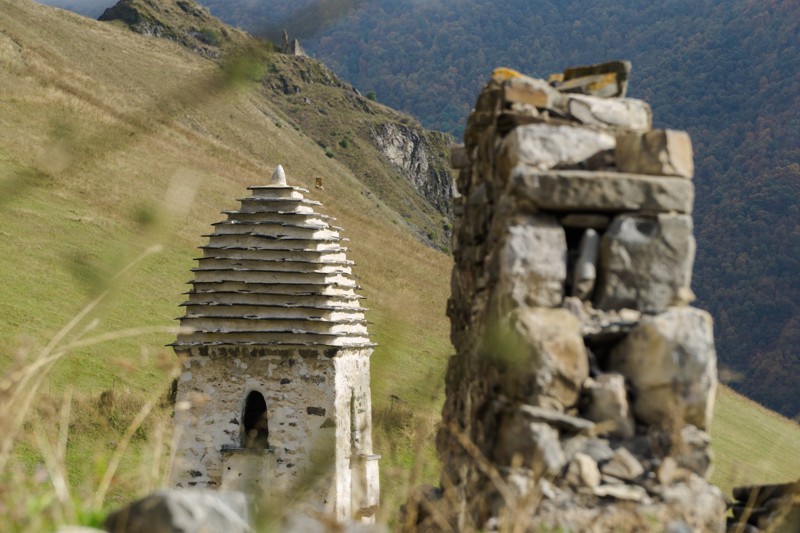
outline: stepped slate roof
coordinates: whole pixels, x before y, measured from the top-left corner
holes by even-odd
[[[322,203],[305,199],[306,189],[287,185],[283,169],[278,165],[268,186],[250,186],[251,196],[240,200],[241,209],[223,212],[228,220],[216,223],[207,245],[200,247],[204,255],[197,259],[199,267],[191,269],[195,275],[187,301],[181,304],[187,311],[180,319],[181,326],[193,329],[191,333],[180,334],[172,345],[177,351],[207,346],[244,346],[286,348],[318,347],[323,348],[358,348],[374,346],[369,340],[361,297],[355,291],[359,288],[351,269],[353,262],[347,260],[338,227],[329,224],[333,219],[313,210]]]

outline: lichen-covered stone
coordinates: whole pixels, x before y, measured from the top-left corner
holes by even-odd
[[[566,98],[560,93],[543,80],[531,78],[526,76],[521,75],[508,78],[503,85],[503,97],[505,102],[509,104],[516,103],[532,105],[537,108],[546,109],[564,109]]]
[[[596,294],[596,306],[601,309],[629,308],[652,313],[657,313],[680,300],[682,290],[689,289],[695,252],[692,218],[687,215],[660,214],[656,216],[636,215],[621,215],[614,220],[602,238],[600,254],[601,274]]]
[[[636,417],[644,423],[657,425],[682,427],[686,424],[692,424],[702,429],[710,427],[717,384],[716,363],[711,317],[707,312],[689,307],[669,308],[663,313],[653,316],[644,316],[639,323],[611,353],[610,367],[627,377],[634,389],[633,411]]]
[[[615,97],[625,97],[627,90],[628,80],[631,68],[631,61],[614,61],[600,64],[566,68],[556,86],[560,92],[586,94],[604,98]]]

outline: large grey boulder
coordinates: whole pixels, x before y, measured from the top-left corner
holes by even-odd
[[[596,294],[596,306],[601,309],[631,308],[645,312],[656,313],[678,303],[685,303],[691,293],[689,289],[696,246],[693,234],[693,225],[691,217],[687,215],[660,214],[656,216],[632,215],[621,215],[616,218],[603,236],[600,252],[601,273]]]
[[[711,317],[707,312],[689,307],[677,307],[655,316],[645,316],[620,344],[613,349],[610,358],[610,367],[624,375],[633,386],[635,399],[633,405],[634,415],[643,422],[668,427],[681,427],[690,423],[701,429],[710,427],[717,384],[716,362]]]
[[[527,165],[540,170],[576,165],[584,162],[604,151],[614,150],[616,142],[615,136],[605,131],[591,128],[561,124],[538,123],[520,126],[511,131],[502,141],[499,157],[501,165],[507,170],[519,165]]]
[[[675,177],[659,177],[611,172],[576,170],[561,170],[539,171],[525,167],[516,167],[510,179],[511,194],[520,202],[529,204],[536,209],[562,211],[605,211],[612,212],[631,211],[691,213],[694,199],[694,189],[691,181]]]
[[[503,380],[504,392],[513,400],[536,406],[562,411],[575,405],[579,396],[581,385],[589,375],[588,360],[578,320],[566,309],[533,308],[517,310],[510,315],[507,324],[500,329],[494,348],[505,366]]]
[[[563,298],[563,290],[567,269],[567,244],[564,230],[552,217],[540,216],[522,216],[514,219],[508,227],[500,252],[499,261],[498,283],[496,293],[502,313],[523,306],[555,307],[560,305]]]
[[[246,533],[254,531],[248,524],[247,500],[244,494],[239,492],[223,492],[195,489],[162,489],[110,514],[103,525],[109,533],[205,533],[209,532]]]

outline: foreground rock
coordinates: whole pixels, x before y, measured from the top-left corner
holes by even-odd
[[[210,531],[223,531],[227,533],[249,533],[253,531],[248,522],[247,502],[244,494],[236,492],[221,492],[209,490],[198,490],[171,489],[158,491],[110,514],[104,522],[104,528],[111,533],[202,533]]]

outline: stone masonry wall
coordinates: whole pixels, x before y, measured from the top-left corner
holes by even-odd
[[[446,398],[437,446],[443,465],[441,487],[411,499],[404,521],[408,529],[439,530],[445,523],[456,530],[499,530],[514,524],[515,530],[610,531],[724,531],[724,502],[720,491],[706,481],[710,467],[709,434],[717,378],[711,316],[688,305],[693,298],[690,286],[695,247],[691,214],[693,199],[691,143],[686,132],[652,129],[651,108],[643,101],[625,98],[630,63],[615,63],[569,70],[546,81],[499,68],[479,96],[466,128],[463,149],[453,151],[453,164],[459,169],[451,298],[448,307],[456,355],[451,358],[446,376]]]
[[[269,454],[273,456],[274,471],[269,473],[271,488],[278,490],[289,489],[304,474],[299,465],[309,465],[311,449],[323,449],[330,455],[333,451],[336,435],[334,396],[335,365],[333,360],[324,356],[312,357],[265,356],[249,358],[195,357],[186,358],[179,382],[175,413],[176,443],[182,455],[177,458],[172,474],[173,484],[185,487],[197,486],[218,487],[222,484],[224,466],[221,450],[228,448],[241,448],[242,415],[247,394],[254,390],[262,393],[266,401],[269,432]]]

